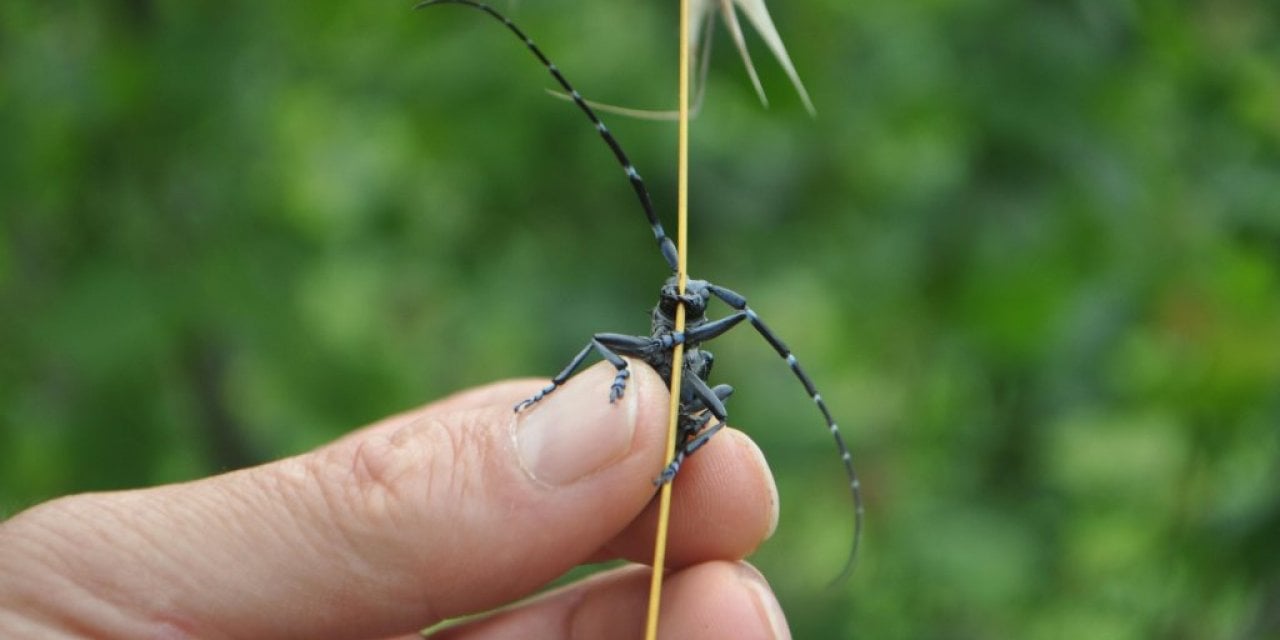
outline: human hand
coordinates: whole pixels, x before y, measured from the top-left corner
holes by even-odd
[[[668,395],[663,382],[649,367],[637,363],[625,396],[613,405],[606,401],[614,369],[601,362],[520,415],[510,408],[542,385],[538,380],[511,381],[474,389],[366,427],[308,454],[199,481],[142,490],[70,496],[39,505],[0,525],[0,637],[191,638],[379,638],[408,634],[443,620],[503,606],[528,595],[576,565],[621,557],[637,564],[650,559],[656,519],[653,479],[664,466]],[[790,638],[780,609],[761,575],[740,560],[771,534],[777,515],[777,492],[759,449],[742,433],[725,428],[685,464],[675,484],[659,638]],[[433,638],[591,639],[640,637],[643,632],[650,571],[629,563],[476,620],[439,631]]]

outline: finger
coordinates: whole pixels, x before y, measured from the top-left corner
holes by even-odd
[[[79,593],[103,605],[75,613],[103,622],[87,636],[158,637],[174,629],[194,637],[372,637],[412,631],[443,618],[489,608],[525,595],[588,557],[624,528],[652,498],[651,479],[664,463],[667,394],[662,380],[648,366],[634,366],[626,394],[614,404],[607,401],[615,369],[604,364],[590,369],[518,416],[509,403],[454,411],[427,411],[415,419],[402,419],[305,455],[203,481],[148,490],[67,498],[38,507],[0,527],[0,566],[29,559],[5,554],[16,536],[49,558],[50,575],[69,574]],[[49,528],[62,532],[56,539],[33,539]],[[64,603],[52,598],[47,610],[65,614]],[[35,594],[40,582],[22,585]]]
[[[443,629],[428,636],[432,640],[494,640],[512,638],[527,640],[581,640],[642,638],[645,628],[651,572],[646,567],[628,566],[601,574],[483,619]],[[791,638],[782,611],[764,579],[755,569],[744,563],[713,562],[695,565],[665,577],[657,637],[696,640],[781,640]]]
[[[746,434],[732,429],[724,429],[686,461],[674,482],[667,545],[667,568],[676,568],[712,560],[738,560],[749,555],[772,534],[778,519],[778,494],[772,475],[762,453]],[[635,562],[651,563],[659,504],[655,501],[650,503],[639,517],[604,547],[594,559],[598,561],[621,557]]]

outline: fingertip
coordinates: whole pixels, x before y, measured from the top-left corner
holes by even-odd
[[[667,567],[680,567],[712,560],[737,560],[747,556],[772,535],[778,520],[778,495],[771,471],[760,450],[746,434],[727,427],[688,460],[674,481],[668,541]],[[648,505],[643,513],[603,549],[596,559],[621,557],[637,562],[646,562],[651,558],[658,506],[656,502]]]
[[[761,541],[770,539],[775,532],[778,524],[780,512],[780,499],[776,483],[770,467],[764,453],[754,441],[746,434],[737,430],[730,430],[730,434],[737,442],[740,451],[743,452],[746,463],[750,465],[754,472],[748,475],[758,483],[759,489],[757,493],[766,496],[768,511],[767,527]]]
[[[692,628],[700,631],[698,637],[713,639],[754,640],[789,640],[791,636],[782,609],[763,575],[748,563],[718,561],[695,565],[668,578],[663,594],[663,610],[659,623],[658,636],[671,638],[688,637]]]
[[[464,638],[498,638],[517,637],[528,640],[619,638],[641,638],[646,626],[651,572],[647,567],[629,565],[598,574],[492,615],[435,630],[427,636],[433,640],[460,640]],[[787,640],[791,637],[782,610],[763,576],[751,566],[740,562],[707,562],[668,574],[664,580],[657,633],[659,638],[698,638],[708,640]]]
[[[756,613],[771,640],[789,640],[791,636],[785,616],[780,604],[763,574],[751,564],[744,562],[739,562],[733,566],[737,572],[739,580],[749,593]]]

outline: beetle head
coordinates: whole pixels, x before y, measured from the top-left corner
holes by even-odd
[[[685,303],[687,320],[692,321],[703,319],[711,295],[708,289],[706,281],[690,279],[686,281],[686,288],[683,297],[679,294],[677,277],[673,276],[666,281],[661,290],[659,305],[660,312],[667,317],[674,319],[678,303]]]

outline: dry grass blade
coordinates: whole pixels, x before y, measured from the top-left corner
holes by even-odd
[[[690,0],[680,0],[679,74],[679,102],[677,171],[677,281],[680,294],[684,295],[687,279],[688,231],[688,156],[690,65],[690,41],[682,35],[688,33]],[[673,479],[662,485],[661,490],[649,603],[645,634],[646,640],[656,640],[663,583],[670,507]],[[677,344],[673,351],[667,445],[667,465],[674,459],[679,415],[679,402],[683,368],[683,344]],[[686,315],[684,304],[677,305],[674,330],[684,332]]]

